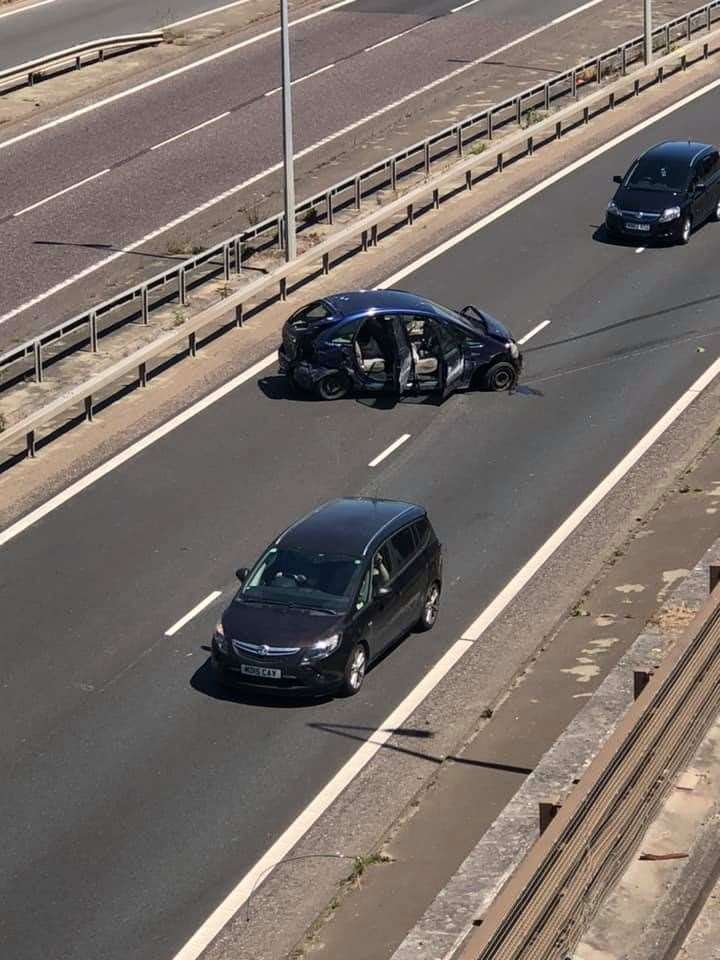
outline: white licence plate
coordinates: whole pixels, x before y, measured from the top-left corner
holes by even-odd
[[[239,669],[243,674],[256,677],[278,679],[283,675],[280,669],[269,668],[242,664]]]
[[[644,232],[650,232],[650,224],[627,223],[625,225],[627,229],[635,231]]]

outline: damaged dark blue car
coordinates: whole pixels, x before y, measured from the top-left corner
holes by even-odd
[[[336,294],[310,303],[292,315],[284,325],[279,353],[280,369],[298,390],[312,392],[327,400],[339,399],[352,393],[437,394],[443,399],[456,390],[477,388],[503,392],[516,386],[523,362],[517,343],[507,329],[493,317],[471,305],[457,312],[411,293],[394,290],[372,290]]]

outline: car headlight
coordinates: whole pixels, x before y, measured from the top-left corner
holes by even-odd
[[[681,215],[681,209],[678,205],[674,207],[666,208],[660,217],[658,222],[664,223],[669,222],[680,217]]]
[[[517,343],[513,341],[509,341],[507,344],[511,357],[515,360],[519,359],[520,352]]]
[[[228,643],[224,631],[222,621],[218,621],[214,629],[213,639],[219,652],[224,654],[228,652]]]
[[[607,212],[614,215],[620,215],[620,209],[614,201],[610,201],[607,206]]]
[[[303,658],[303,662],[305,662],[322,659],[328,656],[336,650],[341,643],[341,634],[334,634],[315,643],[305,651]]]

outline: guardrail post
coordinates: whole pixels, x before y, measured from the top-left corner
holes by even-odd
[[[147,375],[147,364],[144,362],[139,364],[138,369],[138,378],[140,387],[144,388],[147,387],[148,378]]]
[[[456,136],[456,148],[458,157],[462,157],[464,152],[463,147],[463,132],[462,127],[460,124],[457,129]]]
[[[668,24],[665,28],[665,48],[666,54],[670,54],[671,50],[670,27]]]
[[[585,106],[583,110],[583,121],[586,126],[589,122],[589,107]]]
[[[493,122],[492,111],[488,111],[487,118],[487,136],[488,140],[493,140]]]
[[[242,243],[239,239],[235,239],[233,243],[233,259],[235,272],[239,276],[242,272]]]
[[[98,353],[98,341],[97,318],[96,312],[92,311],[89,316],[89,327],[91,351],[94,353]]]
[[[596,82],[599,86],[601,83],[601,59],[598,55],[596,66]]]
[[[542,835],[560,810],[562,805],[559,801],[539,801],[539,830]]]
[[[239,328],[243,326],[244,318],[244,313],[243,304],[238,304],[235,308],[235,326]]]
[[[555,139],[560,140],[562,136],[562,121],[557,121],[555,128]]]
[[[521,125],[522,117],[522,97],[518,95],[516,105],[516,121],[519,127]]]
[[[407,225],[413,225],[414,221],[414,206],[411,202],[407,207]]]
[[[627,75],[627,50],[624,44],[621,48],[621,74],[623,77]]]
[[[504,169],[504,157],[502,152],[499,152],[497,156],[497,170],[500,174]]]
[[[635,700],[637,700],[654,674],[654,669],[651,668],[635,669],[633,675],[633,696]]]
[[[681,57],[681,69],[682,71],[686,71],[687,67],[687,56],[688,55],[684,54]]]
[[[26,435],[26,453],[29,458],[34,459],[37,455],[35,430],[29,430]]]
[[[544,85],[544,108],[546,112],[550,110],[550,86],[549,82]]]
[[[329,253],[324,253],[322,257],[322,271],[323,275],[328,275],[330,267],[330,257]]]
[[[609,109],[614,111],[615,107],[615,95],[613,91],[609,95]]]
[[[472,172],[469,170],[467,170],[465,176],[466,189],[469,191],[473,189],[473,183]]]
[[[368,234],[367,230],[363,230],[361,236],[361,246],[362,252],[367,252],[369,243],[368,242]]]
[[[377,246],[378,240],[378,228],[377,224],[373,224],[371,228],[370,237],[370,245],[374,247]]]
[[[434,188],[433,193],[433,207],[435,210],[439,209],[440,203],[440,199],[439,188]]]
[[[278,230],[277,241],[280,252],[284,252],[285,248],[285,224],[284,217],[282,216],[278,218]]]
[[[430,171],[430,143],[426,141],[424,145],[424,164],[425,176],[429,175]]]
[[[29,74],[28,72],[28,85],[33,87],[34,83],[34,73],[30,72]]]
[[[186,283],[185,268],[180,266],[178,274],[178,291],[179,303],[182,305],[186,305]]]
[[[390,169],[391,189],[393,193],[397,192],[397,163],[395,158],[392,158],[390,165]]]
[[[80,69],[81,65],[81,56],[77,55],[75,59],[75,61],[76,69]]]
[[[686,35],[688,40],[692,39],[691,38],[691,24],[692,14],[688,13],[686,20]]]
[[[282,277],[279,282],[279,293],[281,301],[287,301],[287,277]]]
[[[330,225],[334,224],[334,215],[333,200],[332,193],[329,191],[326,195],[326,211],[327,223]]]
[[[104,49],[100,47],[98,52],[99,56],[98,58],[100,62],[104,62]]]
[[[223,250],[223,276],[225,281],[229,281],[230,277],[230,243],[225,243]]]
[[[633,88],[633,95],[638,98],[640,91],[640,82],[638,78],[637,77],[634,81]]]
[[[660,85],[664,82],[664,69],[662,65],[658,67],[657,76],[657,80]]]
[[[141,312],[143,324],[147,325],[149,321],[149,293],[147,287],[143,287],[141,291]]]
[[[712,593],[720,584],[720,562],[718,563],[711,563],[709,566],[709,592]]]
[[[33,344],[35,381],[39,383],[43,382],[42,344],[41,344],[40,340],[35,340]]]
[[[92,395],[87,395],[84,399],[85,418],[86,422],[92,422],[94,418],[94,410],[93,399]]]
[[[706,28],[708,32],[711,30],[712,24],[711,9],[709,5],[706,10]]]
[[[703,46],[703,59],[706,60],[709,58],[709,45],[706,41]]]
[[[534,156],[534,140],[533,136],[529,136],[527,142],[527,152],[528,156]]]
[[[573,98],[577,99],[577,72],[574,68],[571,73],[571,94]]]
[[[193,331],[188,334],[188,343],[189,353],[192,358],[195,358],[197,355],[197,335],[196,331]]]
[[[361,190],[361,180],[359,176],[356,176],[354,181],[355,195],[355,209],[359,211],[361,208],[362,195]]]

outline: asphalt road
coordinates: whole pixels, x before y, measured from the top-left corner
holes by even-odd
[[[547,318],[551,323],[527,345],[524,388],[512,396],[457,395],[441,406],[403,403],[387,409],[351,400],[330,404],[290,399],[276,375],[247,383],[12,540],[0,553],[2,697],[0,704],[0,832],[3,848],[0,882],[0,954],[18,960],[159,960],[171,956],[357,746],[314,725],[343,724],[372,729],[382,721],[530,555],[718,354],[720,343],[716,304],[720,225],[707,224],[686,247],[640,252],[592,240],[616,173],[639,149],[667,135],[720,140],[720,96],[715,92],[587,165],[405,279],[402,285],[456,305],[478,301],[522,335]],[[211,683],[204,650],[219,611],[233,587],[232,570],[253,559],[278,529],[314,504],[337,494],[397,496],[426,504],[447,550],[443,612],[432,634],[410,637],[371,673],[359,697],[298,708],[253,703],[222,692]],[[215,588],[224,596],[170,639],[163,632]],[[412,439],[373,471],[368,462],[404,432]]]
[[[278,166],[281,156],[280,96],[271,93],[280,83],[276,37],[269,37],[194,69],[18,142],[0,143],[0,238],[4,251],[4,282],[0,287],[0,344],[45,329],[67,315],[53,315],[43,297],[47,292],[146,237],[142,250],[163,256],[163,239],[152,235],[184,214]],[[361,121],[466,64],[488,55],[559,15],[581,6],[576,0],[484,0],[456,14],[444,16],[452,1],[411,4],[406,0],[361,0],[295,27],[292,33],[293,73],[297,80],[332,64],[331,68],[296,85],[294,97],[296,154],[310,154],[354,124],[359,125],[351,135],[363,143],[368,131]],[[383,46],[374,45],[414,27],[418,28]],[[414,109],[420,109],[424,99],[415,98]],[[368,163],[364,152],[357,162]]]

